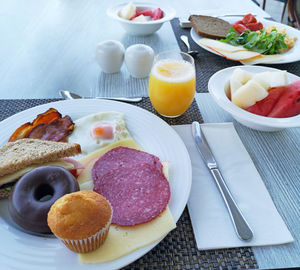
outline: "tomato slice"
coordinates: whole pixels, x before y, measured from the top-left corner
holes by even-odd
[[[241,20],[239,20],[235,22],[232,24],[234,26],[238,24],[242,24],[243,26],[243,21]]]
[[[237,24],[233,26],[236,31],[240,34],[242,33],[247,29],[246,26],[245,26],[242,24]]]
[[[262,23],[260,22],[258,23],[250,23],[246,24],[246,27],[252,31],[257,31],[262,29],[263,27]]]
[[[251,14],[246,14],[243,18],[242,20],[244,25],[248,24],[249,23],[256,23],[257,21],[255,17],[250,13]]]

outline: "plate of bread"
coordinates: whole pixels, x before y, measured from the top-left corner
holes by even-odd
[[[119,269],[136,260],[151,250],[174,228],[186,205],[191,187],[191,163],[186,147],[176,132],[165,122],[153,114],[136,106],[114,101],[86,99],[59,101],[34,107],[16,114],[0,122],[0,173],[0,233],[2,240],[0,246],[0,256],[3,268],[24,269],[65,269],[65,265],[73,269]]]
[[[282,24],[271,20],[255,17],[250,14],[248,14],[243,17],[234,16],[216,17],[197,15],[191,15],[190,19],[192,26],[190,34],[194,42],[204,49],[214,54],[219,55],[233,61],[239,61],[244,64],[249,64],[249,65],[261,63],[270,64],[279,64],[295,62],[300,60],[300,45],[299,41],[300,37],[300,31],[287,25]],[[267,37],[271,32],[276,30],[279,36],[284,36],[285,48],[277,52],[264,51],[260,49],[263,42],[267,41]],[[250,15],[256,23],[243,24],[243,20],[248,19]],[[251,42],[245,45],[242,41],[246,39],[246,33],[252,33],[247,36]],[[253,45],[253,35],[257,35],[256,39],[259,43],[259,46]],[[231,33],[231,38],[227,38],[229,33]],[[264,33],[260,34],[260,31],[265,31]],[[226,39],[226,42],[219,41]],[[254,47],[250,49],[251,45]],[[246,27],[252,28],[252,30]]]

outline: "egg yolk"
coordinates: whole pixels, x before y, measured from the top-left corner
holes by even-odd
[[[112,125],[107,123],[99,123],[92,127],[90,134],[91,134],[91,137],[95,139],[110,140],[114,138],[114,130]]]

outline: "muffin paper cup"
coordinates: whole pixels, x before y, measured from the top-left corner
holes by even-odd
[[[80,239],[71,239],[59,238],[69,249],[77,253],[87,253],[95,250],[101,246],[101,244],[105,241],[108,234],[112,218],[112,214],[110,218],[110,219],[104,227],[93,235],[86,238]]]

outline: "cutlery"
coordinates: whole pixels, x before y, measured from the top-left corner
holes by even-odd
[[[213,176],[219,190],[222,196],[227,208],[229,213],[236,232],[239,238],[243,240],[249,240],[254,236],[250,228],[241,211],[238,207],[225,181],[222,176],[221,172],[219,171],[218,166],[209,146],[205,137],[198,122],[192,122],[192,133],[194,138],[196,142],[197,148],[200,153],[203,160]]]
[[[189,40],[188,42],[188,37],[185,35],[181,35],[180,37],[183,42],[186,46],[188,51],[187,52],[189,55],[194,56],[198,54],[198,51],[192,51],[190,47]]]
[[[129,102],[136,103],[141,101],[143,99],[140,97],[94,97],[97,99],[105,99],[118,101]],[[60,92],[59,90],[60,96],[64,99],[82,99],[85,98],[77,94],[71,92],[67,90],[61,90]]]

